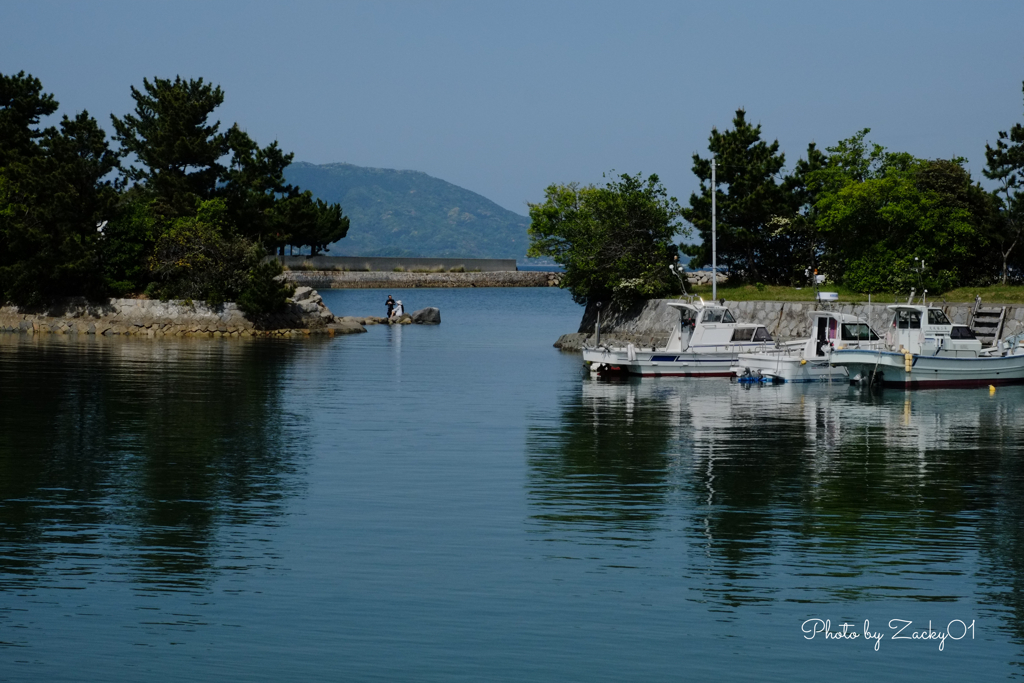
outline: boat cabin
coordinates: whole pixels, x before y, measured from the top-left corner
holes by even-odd
[[[886,336],[886,345],[891,350],[933,356],[976,357],[981,350],[981,342],[975,338],[974,332],[967,325],[953,325],[941,309],[928,306],[904,304],[887,306],[894,313]]]
[[[712,347],[730,347],[736,344],[750,346],[761,345],[774,341],[764,326],[750,323],[738,323],[727,307],[712,303],[704,303],[701,299],[700,303],[671,302],[667,305],[680,310],[680,324],[677,332],[671,335],[666,350],[678,352],[689,350],[708,349]]]
[[[826,357],[836,348],[869,348],[881,344],[879,337],[864,320],[855,316],[836,312],[819,310],[810,312],[811,333],[803,349],[803,358]]]

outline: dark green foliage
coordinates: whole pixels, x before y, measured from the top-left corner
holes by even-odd
[[[316,165],[298,162],[288,167],[285,172],[289,181],[311,191],[315,197],[328,202],[340,202],[357,228],[344,239],[344,253],[348,255],[373,256],[451,256],[481,258],[524,258],[527,252],[529,219],[506,209],[475,193],[420,172],[369,168],[343,164]]]
[[[154,216],[143,200],[128,201],[118,210],[118,216],[105,227],[99,242],[100,261],[105,285],[112,296],[121,297],[144,291],[153,280],[148,261],[153,252],[157,239],[163,230],[163,220]]]
[[[282,310],[292,289],[274,278],[282,273],[280,264],[275,261],[267,262],[264,249],[258,244],[231,232],[226,222],[227,210],[224,200],[216,199],[199,203],[195,215],[172,219],[157,241],[149,264],[156,281],[150,292],[163,299],[203,300],[214,306],[228,300],[236,301],[244,312],[254,319]]]
[[[220,160],[229,152],[228,135],[219,131],[220,121],[209,123],[208,118],[224,99],[223,91],[199,79],[184,81],[178,76],[173,82],[168,79],[143,79],[143,91],[130,87],[135,104],[135,113],[119,118],[111,116],[122,156],[134,155],[140,165],[125,166],[123,173],[130,180],[145,186],[153,202],[153,210],[158,214],[172,217],[192,214],[198,200],[210,200],[225,169]]]
[[[716,158],[717,248],[718,263],[727,265],[732,276],[754,281],[777,283],[789,282],[793,276],[795,246],[789,232],[780,229],[775,217],[790,217],[796,210],[794,195],[783,188],[780,175],[785,163],[784,155],[779,153],[777,140],[769,145],[761,139],[761,126],[747,123],[744,109],[738,109],[733,120],[733,129],[720,133],[716,128],[712,129],[708,147]],[[711,203],[711,160],[693,154],[693,172],[701,182],[701,192],[691,195],[688,208],[682,209],[682,216],[696,228],[704,241],[701,245],[684,248],[694,266],[711,265]]]
[[[992,239],[998,246],[1002,262],[1001,280],[1004,285],[1008,281],[1011,262],[1024,263],[1019,246],[1024,234],[1024,125],[1017,123],[1007,132],[999,132],[995,148],[986,143],[986,168],[983,172],[985,176],[998,182],[999,186],[994,195],[997,201],[997,213],[993,222]]]
[[[38,80],[21,74],[15,77],[0,76],[0,129],[4,134],[0,144],[0,300],[23,305],[40,305],[61,297],[76,295],[99,296],[103,290],[97,257],[97,224],[113,216],[117,192],[104,178],[117,166],[116,156],[109,150],[105,134],[85,111],[72,118],[64,116],[58,127],[38,129],[39,117],[54,112],[57,104],[51,95],[43,94]]]
[[[293,155],[281,152],[276,143],[261,149],[244,133],[235,127],[229,133],[229,142],[233,153],[231,166],[224,175],[223,195],[227,198],[229,210],[240,231],[248,237],[269,247],[275,252],[287,245],[310,247],[313,254],[328,250],[329,245],[345,237],[349,227],[349,219],[345,217],[339,204],[329,204],[313,198],[312,193],[285,183],[284,170],[290,163]]]
[[[150,266],[158,284],[157,292],[162,299],[204,300],[215,306],[232,297],[243,289],[251,244],[243,238],[225,234],[226,225],[224,221],[225,207],[223,200],[211,200],[199,204],[196,214],[171,220],[156,243]]]
[[[545,203],[529,205],[531,220],[529,257],[550,257],[565,268],[562,287],[569,289],[576,303],[612,299],[625,303],[636,300],[664,296],[677,287],[668,268],[678,252],[671,240],[682,230],[677,218],[680,211],[675,198],[669,196],[655,174],[645,179],[624,174],[602,186],[552,185],[545,190]]]
[[[21,161],[39,154],[38,140],[44,134],[38,127],[41,118],[52,114],[57,111],[58,105],[52,94],[44,93],[40,80],[22,72],[14,76],[6,76],[0,73],[0,168],[5,168],[12,162]]]
[[[971,182],[962,159],[925,161],[904,153],[888,153],[883,147],[866,142],[866,129],[830,148],[827,166],[807,174],[807,184],[816,197],[814,219],[825,249],[822,258],[824,272],[833,280],[863,292],[906,292],[912,287],[924,287],[935,292],[986,279],[987,227],[991,204],[982,190]],[[918,272],[922,261],[928,265],[924,272]]]
[[[144,79],[142,90],[131,88],[136,110],[123,118],[111,117],[122,149],[111,152],[104,133],[86,112],[62,120],[58,128],[39,129],[40,119],[55,112],[58,105],[37,80],[22,73],[12,77],[0,75],[0,301],[38,305],[60,297],[82,295],[96,299],[111,294],[123,296],[145,291],[167,297],[206,300],[215,303],[249,292],[246,309],[263,313],[281,308],[288,289],[273,280],[273,266],[264,265],[265,245],[306,244],[318,251],[347,234],[348,221],[338,205],[327,204],[285,182],[283,171],[293,158],[274,143],[262,149],[235,125],[225,133],[209,118],[224,97],[221,89],[197,80]],[[124,185],[116,186],[106,179],[119,165],[119,158],[131,156],[134,163],[121,171]]]
[[[260,322],[268,315],[281,311],[285,306],[294,289],[291,285],[283,283],[276,278],[282,274],[282,267],[279,261],[261,259],[259,263],[248,269],[245,282],[241,291],[236,300],[239,307],[250,319]]]
[[[318,199],[314,200],[310,191],[279,200],[274,212],[281,225],[287,226],[289,234],[285,244],[301,247],[310,246],[312,256],[322,251],[329,251],[329,245],[345,237],[349,227],[349,219],[343,215],[340,205],[327,203]]]

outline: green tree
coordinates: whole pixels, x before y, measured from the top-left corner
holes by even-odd
[[[174,81],[159,78],[143,79],[143,91],[131,86],[132,97],[135,102],[135,113],[120,118],[111,116],[122,156],[134,155],[138,163],[124,167],[123,173],[127,179],[145,186],[153,201],[156,213],[173,217],[194,214],[197,200],[211,199],[225,170],[221,161],[230,151],[228,134],[220,132],[220,121],[210,123],[209,119],[215,109],[223,103],[224,95],[220,87],[206,83],[201,79],[184,81],[178,76]]]
[[[769,144],[761,139],[761,126],[749,124],[744,109],[738,109],[733,120],[733,129],[722,132],[712,128],[708,148],[716,160],[717,255],[734,276],[740,276],[751,281],[788,282],[793,276],[793,241],[790,233],[780,229],[776,216],[790,217],[795,211],[793,195],[783,187],[780,174],[785,164],[785,156],[778,152],[778,141]],[[695,227],[703,240],[702,244],[683,248],[695,266],[710,265],[712,247],[711,212],[711,161],[694,154],[692,170],[701,183],[700,193],[691,194],[688,207],[682,210],[682,217]]]
[[[1018,122],[1008,132],[1004,131],[999,132],[995,148],[986,143],[986,168],[982,171],[987,178],[997,181],[999,186],[994,194],[998,202],[998,211],[993,239],[998,246],[1002,262],[1001,281],[1006,284],[1009,274],[1009,267],[1013,253],[1024,235],[1024,146],[1024,126]]]
[[[23,71],[13,76],[0,75],[0,168],[5,168],[13,162],[23,161],[37,155],[41,152],[38,141],[44,134],[39,125],[42,118],[56,112],[59,106],[52,94],[44,93],[40,80],[29,75]]]
[[[56,112],[57,103],[51,95],[43,93],[39,80],[21,73],[13,77],[0,76],[0,176],[0,300],[23,305],[37,305],[71,295],[100,296],[103,290],[97,248],[99,236],[97,225],[115,215],[116,190],[106,178],[117,166],[117,161],[96,121],[84,111],[72,118],[64,116],[57,127],[39,128],[40,117]]]
[[[923,160],[906,153],[887,152],[884,147],[866,141],[868,128],[828,149],[828,162],[824,167],[806,174],[808,187],[815,197],[814,212],[815,225],[824,242],[823,269],[830,278],[863,292],[898,292],[922,285],[935,292],[984,279],[987,225],[990,203],[963,167],[964,160]],[[928,267],[924,273],[919,272],[922,260]]]
[[[281,250],[287,245],[309,246],[313,255],[327,250],[329,245],[345,237],[349,228],[349,219],[343,215],[341,206],[313,199],[312,193],[286,183],[283,170],[292,162],[293,155],[283,153],[275,142],[263,149],[235,126],[229,132],[229,145],[232,151],[232,160],[223,177],[223,189],[233,221],[246,236],[268,246],[272,251]]]
[[[604,187],[554,184],[546,189],[544,203],[528,205],[531,219],[529,257],[550,257],[565,268],[562,286],[568,289],[577,303],[612,299],[624,302],[667,295],[675,286],[668,268],[678,252],[672,241],[676,235],[689,233],[677,220],[680,210],[675,198],[669,196],[656,175],[646,178],[624,174],[608,181]]]
[[[817,211],[815,207],[817,196],[812,186],[808,182],[810,174],[825,167],[827,163],[827,156],[813,142],[808,145],[806,159],[799,159],[792,174],[786,177],[783,182],[783,192],[789,196],[790,213],[773,216],[769,223],[779,235],[788,235],[790,241],[793,277],[793,282],[801,282],[801,273],[816,273],[825,255],[825,244],[817,224]]]
[[[143,80],[143,90],[132,88],[136,112],[121,119],[112,116],[123,156],[134,155],[137,164],[124,169],[125,182],[132,182],[131,203],[146,202],[150,213],[149,220],[134,213],[115,226],[109,243],[129,233],[152,244],[146,270],[157,282],[162,296],[194,299],[208,297],[214,300],[237,297],[251,285],[266,292],[251,295],[245,307],[254,311],[261,305],[282,305],[288,289],[274,279],[273,268],[260,266],[262,259],[251,259],[256,244],[263,255],[287,244],[308,244],[315,252],[346,236],[349,224],[339,205],[314,200],[311,194],[286,183],[283,172],[294,156],[281,150],[276,142],[262,148],[235,124],[225,132],[211,117],[224,98],[222,90],[200,80],[177,79]],[[113,259],[108,279],[114,288],[138,283],[142,274],[123,260]],[[246,273],[239,270],[241,262],[248,264]]]

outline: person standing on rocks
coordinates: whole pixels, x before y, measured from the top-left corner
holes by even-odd
[[[391,318],[395,305],[395,300],[389,294],[386,302],[387,314],[387,318]]]

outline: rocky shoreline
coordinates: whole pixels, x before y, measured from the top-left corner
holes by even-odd
[[[185,337],[276,337],[355,332],[350,324],[338,325],[316,291],[309,288],[298,288],[284,311],[256,323],[248,319],[233,302],[212,306],[200,301],[129,299],[111,299],[104,302],[90,302],[83,299],[71,299],[47,307],[27,308],[12,306],[0,307],[0,332],[28,334],[59,334],[108,336]]]
[[[200,301],[129,299],[113,299],[100,303],[76,299],[41,308],[0,307],[0,333],[156,337],[301,337],[311,335],[332,335],[366,332],[366,325],[383,324],[440,324],[440,310],[431,306],[391,320],[374,316],[363,317],[345,316],[336,318],[323,302],[317,291],[309,287],[297,287],[284,312],[262,319],[259,325],[248,318],[233,302],[212,306]]]

